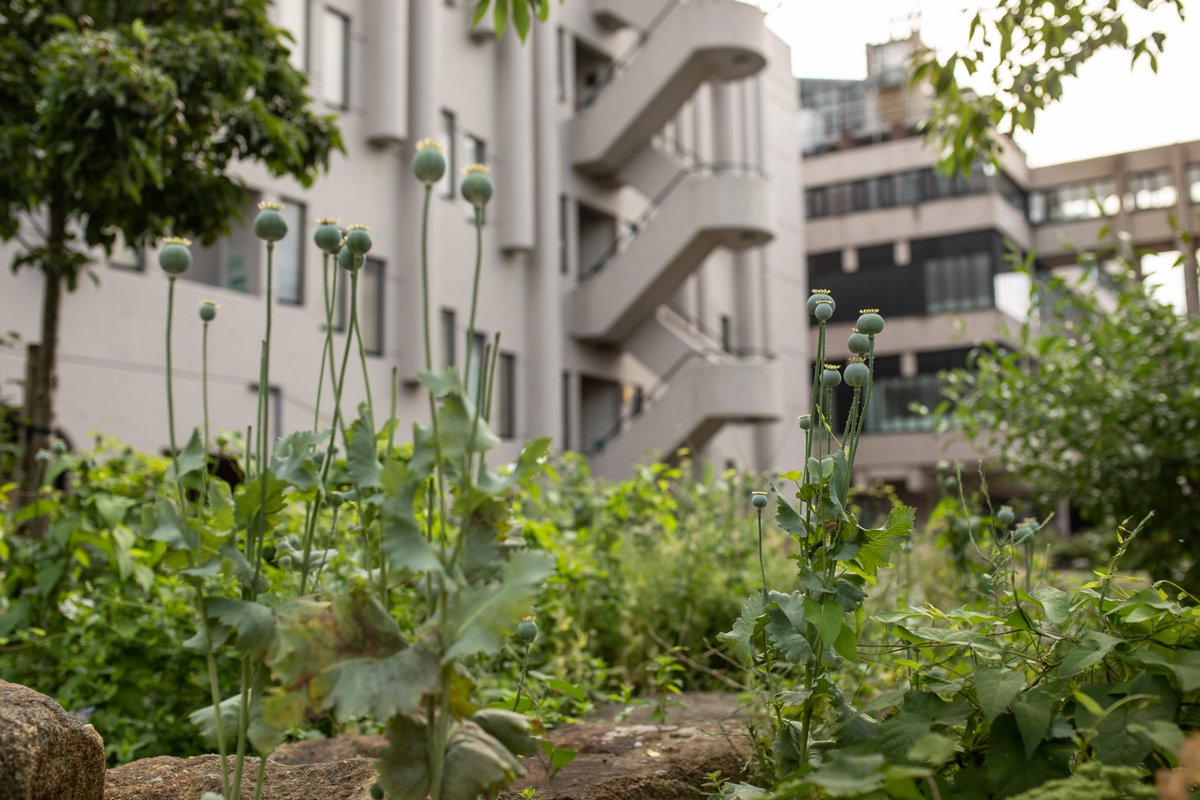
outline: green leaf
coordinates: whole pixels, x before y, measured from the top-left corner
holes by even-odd
[[[999,717],[992,726],[986,762],[987,773],[996,798],[1006,798],[1028,790],[1054,779],[1064,777],[1070,773],[1071,759],[1074,753],[1074,744],[1068,741],[1058,742],[1046,742],[1039,746],[1031,758],[1027,758],[1019,730],[1012,715],[1006,714]]]
[[[1037,687],[1016,697],[1011,704],[1016,724],[1022,740],[1026,759],[1031,759],[1037,748],[1046,737],[1050,728],[1055,700],[1054,694],[1044,687]]]
[[[807,532],[803,519],[794,507],[776,490],[777,504],[776,522],[783,530],[797,537],[807,537]]]
[[[856,560],[864,571],[871,575],[888,565],[904,540],[911,536],[915,520],[915,509],[907,506],[899,506],[892,509],[883,528],[866,530],[867,542],[858,553]]]
[[[1174,679],[1179,690],[1185,693],[1190,693],[1200,688],[1200,650],[1169,650],[1151,646],[1140,647],[1124,658],[1128,661],[1138,664],[1154,672],[1164,674]]]
[[[1059,674],[1063,677],[1069,677],[1080,673],[1098,664],[1123,640],[1096,630],[1089,630],[1081,638],[1079,642],[1068,649],[1059,666]]]
[[[485,731],[500,742],[511,752],[520,756],[532,756],[537,754],[540,749],[531,729],[530,721],[526,716],[502,709],[484,709],[472,715],[471,720],[477,724]]]
[[[462,721],[455,730],[446,749],[445,771],[443,796],[450,798],[473,798],[481,796],[496,796],[500,790],[525,772],[512,753],[498,740],[472,721]]]
[[[928,732],[919,737],[913,744],[907,754],[907,758],[913,762],[935,766],[941,766],[952,759],[957,751],[955,739],[932,732]]]
[[[143,515],[152,525],[147,535],[149,539],[164,542],[170,550],[184,551],[191,550],[199,545],[199,536],[179,515],[174,505],[164,497],[159,497],[154,505],[152,513]]]
[[[823,789],[828,795],[836,797],[847,796],[859,796],[877,789],[882,785],[883,778],[879,771],[885,762],[884,757],[878,754],[859,755],[836,751],[830,757],[829,761],[807,777],[807,781]]]
[[[765,626],[763,597],[759,591],[748,596],[731,631],[719,634],[718,639],[729,646],[736,658],[744,664],[749,665],[753,663],[756,648],[755,640],[762,632]]]
[[[354,718],[373,716],[379,719],[389,719],[397,714],[408,715],[417,710],[425,694],[435,692],[438,686],[439,670],[436,658],[420,649],[410,647],[381,658],[366,657],[347,660],[330,667],[325,674],[329,692],[321,704],[322,708],[332,710],[336,720],[344,721]]]
[[[276,444],[270,458],[270,471],[281,481],[292,485],[301,490],[306,490],[316,485],[318,474],[317,462],[313,459],[315,445],[326,440],[331,432],[297,431],[279,440]]]
[[[987,721],[990,723],[1008,708],[1013,699],[1021,692],[1025,685],[1024,675],[1018,670],[1001,669],[992,667],[978,667],[974,672],[976,697]]]
[[[441,565],[437,552],[429,543],[416,515],[415,503],[417,492],[431,476],[414,458],[413,462],[389,461],[382,470],[381,481],[384,495],[383,506],[383,541],[382,546],[390,564],[397,569],[417,573],[429,571],[440,571]]]
[[[386,732],[388,745],[380,754],[376,763],[379,774],[378,783],[391,800],[427,800],[429,792],[428,762],[429,758],[427,728],[422,720],[399,714],[388,721]]]
[[[839,634],[833,643],[833,647],[836,652],[848,661],[852,663],[859,663],[859,658],[857,646],[857,636],[855,631],[850,625],[843,625]]]
[[[1033,597],[1040,603],[1046,620],[1053,625],[1059,625],[1066,621],[1069,615],[1069,599],[1065,592],[1056,588],[1047,586],[1040,587],[1032,592]]]
[[[186,445],[168,467],[163,478],[170,483],[180,480],[190,475],[204,473],[207,469],[207,454],[198,429],[194,429]]]
[[[501,441],[489,428],[486,420],[477,417],[477,411],[475,405],[461,393],[453,392],[444,398],[438,412],[438,433],[441,439],[443,457],[454,464],[461,461],[468,451],[475,453],[487,452],[499,446]]]
[[[820,603],[808,598],[804,601],[804,616],[816,629],[819,635],[822,648],[831,647],[841,633],[842,626],[843,609],[836,601],[830,600]]]
[[[264,654],[274,638],[275,624],[271,609],[255,602],[218,597],[206,598],[208,617],[236,630],[238,638],[236,648],[241,652],[253,658]]]
[[[122,523],[129,509],[137,504],[137,500],[130,497],[104,493],[95,495],[95,506],[98,513],[109,528],[115,528]]]
[[[814,649],[808,638],[817,636],[815,629],[803,617],[803,602],[798,593],[788,596],[775,593],[772,597],[773,603],[767,607],[767,622],[765,629],[768,636],[786,659],[793,664],[806,665],[814,660]]]
[[[377,453],[375,437],[369,413],[361,417],[348,433],[349,439],[347,457],[347,469],[355,486],[360,489],[378,488],[381,484],[381,469]]]
[[[531,21],[530,17],[528,0],[513,0],[513,19],[514,25],[522,42],[525,41],[529,30]]]
[[[442,657],[446,661],[466,655],[498,652],[504,645],[507,634],[515,624],[532,610],[533,603],[543,583],[554,571],[554,559],[545,552],[525,550],[517,553],[503,566],[500,581],[467,589],[455,606],[449,622],[449,646]]]

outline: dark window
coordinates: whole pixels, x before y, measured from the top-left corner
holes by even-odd
[[[504,439],[513,439],[516,434],[516,404],[517,400],[516,383],[516,358],[514,354],[501,352],[497,372],[495,394],[495,411],[492,418],[496,421],[497,434]]]
[[[365,353],[372,355],[379,355],[383,354],[385,299],[383,272],[385,264],[382,260],[368,256],[359,273],[357,292],[358,325],[362,337]],[[338,299],[334,330],[341,332],[346,330],[349,310],[348,303],[348,293],[351,281],[343,275],[338,281]]]
[[[886,269],[891,269],[895,267],[894,244],[887,244],[858,248],[858,263],[859,271],[866,271]]]
[[[841,250],[809,255],[807,261],[810,281],[810,285],[815,288],[823,288],[822,280],[831,276],[839,276],[843,274],[843,255]]]
[[[720,320],[722,349],[727,353],[732,353],[734,349],[733,342],[733,330],[731,317],[728,315],[721,315]]]
[[[441,318],[443,353],[443,362],[444,368],[456,367],[456,348],[457,332],[456,313],[454,309],[444,307],[441,311]]]
[[[572,423],[571,408],[571,372],[564,370],[561,377],[561,401],[562,423],[562,444],[563,450],[570,450],[572,445],[571,428]]]
[[[447,169],[438,185],[439,194],[443,197],[450,199],[455,198],[456,162],[456,117],[451,111],[443,109],[441,113],[441,125],[440,140],[443,146]]]
[[[565,275],[569,273],[569,225],[570,201],[566,194],[561,194],[559,208],[559,240],[560,272]]]

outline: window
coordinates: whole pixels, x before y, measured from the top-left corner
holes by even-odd
[[[326,8],[323,13],[322,36],[322,67],[321,82],[322,100],[332,107],[344,110],[349,107],[349,53],[350,21],[347,16],[333,9]]]
[[[569,274],[569,226],[570,200],[566,194],[561,194],[559,200],[559,244],[560,272],[564,275]]]
[[[441,311],[441,317],[443,352],[443,367],[447,369],[456,366],[456,353],[457,331],[456,313],[454,309],[444,307]]]
[[[305,227],[306,208],[305,204],[284,200],[281,213],[286,221],[288,228],[288,235],[274,245],[274,266],[276,290],[276,300],[281,303],[299,305],[303,303],[304,278],[304,249],[303,244],[306,240]]]
[[[114,233],[116,237],[109,255],[108,260],[111,267],[121,269],[140,272],[145,270],[145,258],[144,253],[141,249],[130,246],[122,232],[118,230]]]
[[[275,4],[279,26],[291,34],[295,41],[289,44],[289,60],[294,68],[303,72],[308,72],[308,45],[309,17],[308,0],[276,0]]]
[[[1044,191],[1046,221],[1057,222],[1091,219],[1114,215],[1119,211],[1120,201],[1117,195],[1114,181],[1108,178],[1057,187]]]
[[[819,187],[806,190],[805,197],[806,218],[811,219],[819,219],[830,215],[827,193],[827,187]]]
[[[383,351],[384,333],[385,289],[383,277],[384,265],[382,260],[368,256],[359,273],[357,292],[358,327],[361,332],[365,353],[372,355],[381,355]],[[347,295],[351,281],[343,275],[338,282],[338,300],[334,330],[344,332],[347,326],[348,312]]]
[[[1188,188],[1189,196],[1192,203],[1200,203],[1200,164],[1191,164],[1187,166],[1185,174],[1185,184]]]
[[[481,138],[468,133],[462,136],[464,165],[482,164],[486,165],[487,159],[486,142]],[[475,219],[475,207],[468,202],[465,203],[467,220],[473,223]]]
[[[734,349],[733,338],[733,329],[731,317],[728,315],[720,315],[721,342],[723,351],[727,353],[733,353]]]
[[[843,253],[840,249],[839,250],[809,255],[807,260],[810,284],[815,288],[825,288],[821,281],[826,278],[843,274]]]
[[[556,64],[557,98],[559,102],[565,102],[566,98],[566,70],[565,63],[567,42],[566,41],[566,33],[563,27],[559,26],[557,29],[556,46]]]
[[[952,255],[928,259],[925,264],[926,308],[929,314],[974,310],[993,307],[993,277],[991,256],[986,251],[969,254]]]
[[[571,429],[572,425],[571,406],[571,373],[565,369],[561,375],[561,389],[562,441],[562,447],[563,451],[571,449]]]
[[[516,358],[514,354],[502,352],[499,358],[494,396],[494,412],[492,418],[495,422],[496,432],[503,439],[513,439],[516,434]]]
[[[1135,211],[1174,207],[1177,196],[1170,169],[1154,171],[1130,174],[1128,178],[1124,203],[1126,211]]]
[[[456,122],[455,115],[446,109],[441,111],[441,121],[442,129],[440,135],[441,142],[444,148],[447,168],[445,173],[438,185],[439,194],[444,198],[451,199],[455,198],[455,188],[456,162],[455,154],[456,134]]]
[[[887,244],[864,247],[858,249],[857,254],[859,271],[881,270],[892,269],[896,267],[895,258],[895,246],[892,242]]]
[[[267,400],[269,407],[269,421],[272,439],[279,439],[285,435],[285,429],[283,423],[283,393],[281,387],[274,385],[269,385],[267,395]],[[257,396],[260,384],[254,382],[248,386],[250,392]]]
[[[484,362],[487,354],[487,347],[486,336],[482,333],[476,331],[469,344],[470,350],[469,357],[470,367],[469,365],[470,374],[464,377],[466,393],[478,406],[486,398],[482,398],[483,384],[486,378],[486,366]],[[466,364],[463,369],[467,369]]]

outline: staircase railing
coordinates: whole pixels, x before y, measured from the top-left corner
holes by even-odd
[[[607,247],[585,267],[581,267],[579,277],[580,282],[589,280],[604,270],[608,263],[628,246],[646,227],[655,214],[670,196],[687,178],[698,175],[743,174],[766,177],[760,166],[738,162],[710,162],[697,164],[683,169],[676,173],[639,216],[616,235]]]
[[[759,357],[765,360],[774,360],[776,356],[772,351],[760,348],[741,348],[732,354],[716,347],[690,350],[677,359],[659,378],[651,388],[642,395],[641,403],[618,416],[614,423],[599,437],[593,440],[584,451],[589,456],[594,456],[602,452],[611,441],[621,434],[627,424],[639,417],[665,393],[672,379],[687,365],[698,358],[708,360],[716,355],[726,357],[733,355],[739,358]]]
[[[637,42],[618,59],[611,63],[584,95],[576,101],[575,107],[576,111],[581,111],[591,106],[606,87],[612,83],[618,75],[626,69],[630,63],[644,47],[653,34],[670,15],[673,10],[685,0],[669,0],[652,19],[646,27],[640,30]]]

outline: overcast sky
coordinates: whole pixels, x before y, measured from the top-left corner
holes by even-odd
[[[1152,24],[1168,33],[1164,54],[1156,76],[1144,60],[1131,72],[1127,54],[1113,50],[1102,52],[1086,64],[1078,77],[1064,84],[1064,100],[1038,117],[1035,135],[1018,140],[1034,166],[1200,138],[1200,113],[1195,107],[1200,76],[1200,19],[1181,23],[1171,13],[1161,12],[1153,17],[1130,18],[1131,29],[1136,31]],[[768,12],[768,25],[792,46],[794,73],[804,77],[859,78],[866,76],[865,45],[908,34],[915,25],[926,43],[945,52],[965,44],[970,17],[964,7],[978,8],[979,3],[948,0],[759,0],[755,3]]]

